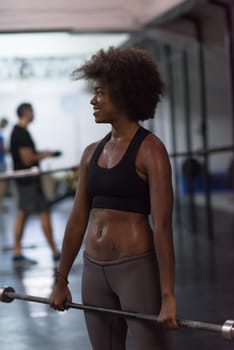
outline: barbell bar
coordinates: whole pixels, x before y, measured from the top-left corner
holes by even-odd
[[[220,333],[224,338],[229,340],[234,339],[234,320],[229,320],[225,321],[223,325],[214,324],[205,322],[196,321],[180,319],[176,319],[179,326],[180,327],[201,330],[213,332]],[[65,306],[68,310],[69,308],[82,310],[87,311],[92,311],[112,314],[124,317],[157,322],[157,316],[152,314],[138,313],[125,311],[95,306],[80,304],[72,302],[66,302]],[[0,301],[5,303],[9,303],[16,299],[31,302],[46,304],[50,305],[48,298],[22,294],[15,292],[14,288],[10,287],[0,287]]]
[[[59,172],[75,171],[77,170],[79,165],[72,165],[74,166],[65,167],[54,169],[44,170],[40,170],[39,167],[35,166],[29,169],[15,170],[10,170],[0,174],[0,181],[2,180],[6,181],[7,180],[23,178],[32,177],[37,177],[43,175]]]

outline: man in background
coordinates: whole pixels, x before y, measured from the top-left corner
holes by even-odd
[[[49,205],[43,192],[41,181],[39,176],[23,177],[15,180],[18,199],[18,209],[15,220],[14,229],[14,239],[13,262],[17,264],[33,264],[37,262],[28,258],[22,254],[21,242],[26,221],[29,215],[33,213],[39,214],[41,225],[45,236],[52,252],[52,257],[54,261],[59,261],[60,255],[54,240],[50,215]],[[30,169],[32,167],[38,167],[41,160],[57,155],[57,152],[48,150],[40,151],[37,150],[34,142],[27,128],[34,118],[34,113],[32,105],[29,103],[21,103],[17,109],[18,122],[14,127],[11,134],[10,143],[10,149],[13,161],[14,170]]]

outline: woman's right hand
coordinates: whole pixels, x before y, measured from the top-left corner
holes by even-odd
[[[56,310],[60,311],[64,311],[68,309],[68,307],[66,307],[66,303],[72,301],[72,298],[71,293],[67,285],[67,284],[62,281],[56,281],[51,294],[49,298],[50,307]]]

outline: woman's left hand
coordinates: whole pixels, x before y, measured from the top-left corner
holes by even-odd
[[[173,329],[177,329],[180,327],[179,326],[176,319],[176,301],[174,296],[167,296],[162,299],[162,304],[159,316],[158,317],[158,323],[164,327],[164,328]]]

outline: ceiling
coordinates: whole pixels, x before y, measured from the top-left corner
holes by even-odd
[[[135,31],[139,30],[150,21],[166,13],[173,8],[181,4],[194,2],[194,0],[120,0],[44,0],[37,1],[28,0],[0,0],[0,33],[46,31],[61,31],[90,32]]]
[[[196,38],[195,22],[200,21],[203,26],[207,41],[217,44],[222,43],[225,30],[225,12],[224,4],[230,6],[234,4],[234,0],[106,0],[42,0],[38,1],[28,0],[0,0],[0,46],[4,48],[0,55],[8,55],[17,49],[18,53],[23,50],[24,55],[41,52],[54,54],[61,51],[65,51],[71,55],[78,55],[77,50],[88,51],[95,46],[104,46],[103,42],[107,42],[106,34],[114,34],[129,35],[129,39],[120,37],[112,40],[120,42],[127,40],[134,42],[144,41],[147,37],[151,40],[178,42],[175,35],[185,38]],[[9,33],[26,33],[28,41],[30,33],[38,32],[38,39],[33,33],[33,45],[22,42],[26,38],[21,38],[20,34],[17,35],[17,44],[11,44]],[[60,36],[55,36],[50,40],[41,40],[39,36],[40,32],[60,32]],[[100,39],[98,35],[91,41],[84,35],[105,34]],[[60,37],[64,31],[70,37],[64,38]],[[72,34],[83,34],[83,38],[79,37],[79,43],[77,43],[77,35]],[[234,5],[232,9],[234,22]],[[219,27],[219,31],[214,30]],[[98,40],[102,40],[101,44]]]

